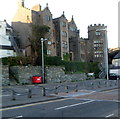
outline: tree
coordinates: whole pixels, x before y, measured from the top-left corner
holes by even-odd
[[[40,62],[39,58],[40,60],[41,58],[41,40],[39,39],[44,38],[45,38],[45,36],[49,31],[50,28],[48,26],[44,25],[40,26],[41,25],[34,25],[32,24],[31,28],[32,26],[32,36],[29,40],[31,45],[31,48],[34,59],[34,65],[36,63],[40,65]],[[39,59],[39,61],[38,63],[37,59],[38,61]]]

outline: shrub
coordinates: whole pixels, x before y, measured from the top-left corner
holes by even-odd
[[[62,65],[62,62],[61,57],[55,56],[48,56],[50,57],[46,56],[45,57],[45,65],[53,65],[58,66]]]
[[[27,57],[22,56],[19,56],[15,57],[8,57],[2,58],[2,64],[5,65],[13,66],[20,65],[27,65],[28,63],[29,61],[30,63],[30,59]]]

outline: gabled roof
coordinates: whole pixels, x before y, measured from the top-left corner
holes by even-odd
[[[120,50],[117,55],[114,55],[116,56],[112,59],[120,59]]]

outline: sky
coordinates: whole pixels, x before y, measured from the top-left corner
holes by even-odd
[[[107,28],[108,47],[110,48],[114,48],[118,47],[118,4],[119,0],[24,0],[25,2],[25,7],[31,9],[34,5],[39,4],[43,7],[42,8],[43,10],[46,6],[46,3],[48,3],[49,8],[53,16],[53,18],[56,18],[62,15],[62,14],[64,10],[65,15],[68,20],[71,20],[72,16],[73,15],[75,23],[80,31],[80,37],[87,38],[88,36],[88,31],[87,29],[90,24],[94,25],[95,24],[103,24],[108,27]],[[20,0],[1,0],[0,3],[0,21],[3,21],[5,18],[10,25],[12,20],[12,19],[14,16],[18,7],[18,1]]]

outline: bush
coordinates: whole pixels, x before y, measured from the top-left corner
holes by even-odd
[[[64,61],[63,64],[65,67],[65,71],[71,73],[69,72],[74,73],[87,73],[94,72],[95,73],[95,77],[97,77],[100,70],[98,66],[98,63],[94,62],[93,63],[89,62],[91,63],[83,62],[69,62],[71,61],[67,62]]]
[[[61,57],[55,56],[46,56],[45,54],[45,65],[49,65],[60,66],[64,66],[65,68],[65,72],[68,73],[68,72],[71,73],[90,73],[94,72],[96,78],[97,76],[98,78],[99,71],[100,71],[98,67],[98,63],[96,62],[77,62],[61,60]],[[28,65],[30,62],[30,58],[26,57],[22,57],[19,56],[15,57],[2,58],[2,61],[3,65],[15,66],[18,65]],[[41,58],[40,56],[38,60],[36,61],[39,61],[35,63],[38,65],[41,65]]]
[[[67,53],[63,55],[64,62],[65,61],[69,61],[70,57],[71,56]]]
[[[13,66],[20,65],[27,65],[28,63],[29,61],[30,63],[30,59],[27,57],[22,56],[18,56],[16,57],[9,57],[1,58],[2,60],[2,64],[5,65]]]
[[[46,56],[45,57],[45,65],[53,65],[58,66],[62,65],[62,62],[61,57],[55,56],[48,56],[50,57]]]
[[[97,77],[100,70],[99,71],[98,63],[96,62],[81,62],[69,61],[61,60],[61,58],[56,56],[52,57],[51,55],[51,57],[45,56],[45,65],[51,65],[60,66],[64,66],[65,68],[65,72],[68,73],[88,73],[92,72],[90,73],[94,72],[95,73],[95,77]]]

